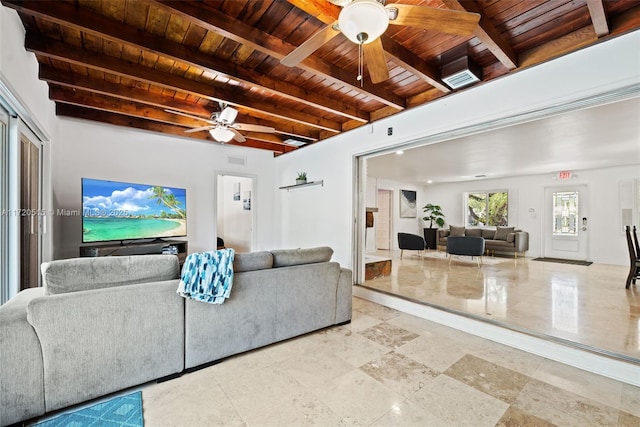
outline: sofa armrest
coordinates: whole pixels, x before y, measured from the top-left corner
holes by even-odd
[[[520,231],[515,233],[515,242],[514,240],[515,251],[518,252],[524,253],[525,252],[529,249],[529,233],[525,231]]]
[[[352,277],[352,270],[345,268],[341,268],[338,281],[337,294],[336,317],[336,324],[347,322],[351,320],[352,316],[352,288],[353,284]]]
[[[44,394],[43,363],[40,342],[33,327],[27,322],[27,305],[34,299],[44,295],[44,288],[31,288],[22,291],[9,301],[0,307],[0,352],[1,356],[0,371],[0,425],[4,426],[45,414]]]

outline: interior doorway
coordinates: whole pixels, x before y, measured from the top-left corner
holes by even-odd
[[[220,173],[216,177],[217,196],[216,201],[216,236],[224,241],[224,247],[233,249],[237,252],[249,252],[254,250],[255,246],[254,214],[256,207],[254,202],[255,198],[255,187],[254,177]]]
[[[579,185],[575,186],[549,187],[545,188],[544,245],[544,257],[578,260],[588,260],[588,229],[589,225],[588,218],[588,194],[586,185]]]

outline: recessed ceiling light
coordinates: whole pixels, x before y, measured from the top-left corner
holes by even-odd
[[[397,155],[401,155],[405,152],[403,150],[399,150],[397,151],[396,152]]]
[[[428,180],[427,183],[430,184],[434,182],[432,180]]]

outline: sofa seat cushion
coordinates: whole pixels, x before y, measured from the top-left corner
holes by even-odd
[[[486,246],[490,248],[497,248],[502,247],[507,248],[511,248],[515,247],[513,242],[508,242],[505,240],[486,240]]]
[[[134,255],[132,256],[102,257],[90,257],[59,260],[42,263],[41,269],[45,291],[49,295],[103,288],[176,279],[180,277],[179,259],[174,255]]]
[[[315,248],[271,250],[273,257],[273,267],[283,267],[306,264],[326,262],[330,261],[333,251],[330,247],[317,247]]]

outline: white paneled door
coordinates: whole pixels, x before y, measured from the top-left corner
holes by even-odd
[[[376,232],[376,250],[391,250],[391,210],[392,190],[378,190],[377,199],[378,212],[374,214],[375,222],[374,224]]]
[[[588,260],[588,236],[589,226],[588,203],[588,194],[586,184],[576,186],[548,187],[545,190],[544,251],[545,257],[579,260]]]

